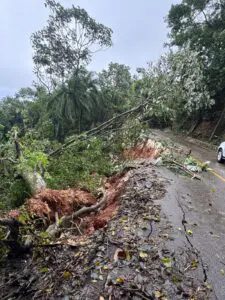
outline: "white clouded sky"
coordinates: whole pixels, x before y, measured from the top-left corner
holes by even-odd
[[[137,1],[131,0],[61,0],[62,4],[70,6],[71,4],[78,5],[86,9],[90,15],[98,21],[112,28],[114,32],[113,37],[113,47],[106,51],[97,53],[93,58],[90,69],[98,71],[107,66],[108,63],[112,61],[122,63],[131,66],[134,71],[138,67],[145,66],[146,62],[151,60],[155,60],[164,52],[163,45],[167,38],[167,30],[164,18],[167,14],[172,3],[178,2],[178,0],[141,0]],[[31,85],[34,78],[32,72],[32,51],[30,39],[31,33],[43,27],[47,19],[48,12],[44,6],[44,0],[0,0],[0,38],[1,42],[0,51],[0,97],[16,92],[19,88]]]

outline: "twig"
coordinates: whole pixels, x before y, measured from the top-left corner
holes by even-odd
[[[184,272],[188,271],[191,267],[191,265],[188,265],[184,270]]]
[[[143,299],[148,300],[152,300],[155,299],[151,296],[147,296],[149,297],[144,296],[144,295],[137,291],[134,291],[135,294]]]
[[[115,246],[121,245],[121,242],[112,240],[111,239],[106,233],[105,231],[104,233],[107,239],[112,245],[117,245]]]
[[[81,236],[82,234],[82,233],[78,225],[75,223],[75,225],[77,229],[80,234]]]
[[[96,211],[107,202],[108,199],[106,193],[103,197],[103,199],[98,203],[89,207],[84,207],[79,210],[73,214],[74,218],[76,218],[83,214],[92,212]]]
[[[148,295],[144,292],[140,292],[140,290],[138,289],[134,289],[127,287],[122,287],[122,289],[126,291],[135,293],[135,294],[143,299],[148,300],[153,300],[154,298],[152,296]],[[146,296],[142,294],[145,293],[146,295]]]
[[[153,231],[152,221],[149,222],[151,230],[150,231],[147,237],[149,238],[151,235]]]

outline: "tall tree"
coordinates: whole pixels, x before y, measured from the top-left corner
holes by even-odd
[[[34,68],[35,73],[40,82],[46,86],[50,91],[56,86],[62,84],[67,79],[71,77],[75,70],[78,72],[81,66],[86,65],[90,60],[93,53],[101,49],[112,45],[111,37],[112,33],[111,29],[97,22],[89,16],[87,12],[79,7],[72,6],[71,8],[66,8],[54,0],[46,0],[45,6],[50,9],[51,15],[49,16],[48,23],[42,30],[38,31],[32,35]]]
[[[211,92],[211,94],[216,95],[217,100],[221,99],[225,103],[225,83],[224,79],[225,75],[225,67],[224,69],[225,61],[225,0],[182,0],[181,4],[172,5],[168,17],[168,24],[171,29],[170,37],[171,45],[182,47],[189,44],[192,50],[198,51],[204,61],[205,69],[205,79]]]
[[[53,93],[50,101],[48,106],[51,114],[55,121],[56,129],[56,134],[58,139],[60,135],[65,136],[65,131],[63,128],[67,130],[80,132],[90,126],[94,119],[98,109],[98,98],[99,98],[97,86],[97,81],[92,72],[88,72],[85,68],[80,69],[79,73],[74,73],[69,80],[67,80],[65,84],[60,87]]]
[[[104,97],[106,108],[107,106],[108,117],[111,117],[114,112],[118,113],[125,109],[128,104],[129,93],[131,88],[132,82],[132,77],[130,71],[130,67],[122,64],[116,63],[111,62],[106,70],[99,73],[99,82],[101,90],[103,94],[103,99]]]

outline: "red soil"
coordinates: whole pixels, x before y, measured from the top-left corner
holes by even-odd
[[[150,140],[148,140],[140,143],[135,146],[135,147],[127,149],[124,152],[124,157],[128,159],[147,158],[157,158],[161,151],[161,150],[156,148]]]
[[[71,215],[82,207],[85,206],[92,206],[97,202],[94,196],[89,192],[79,189],[58,190],[44,189],[34,197],[26,201],[25,206],[29,214],[43,220],[44,225],[46,226],[55,221],[55,213],[57,212],[59,217],[67,215]],[[124,190],[126,183],[129,178],[129,172],[121,172],[103,181],[104,191],[107,197],[107,202],[105,208],[87,215],[82,215],[77,219],[73,221],[80,226],[81,231],[84,236],[93,234],[97,230],[106,226],[108,222],[116,213],[120,204],[120,197]],[[13,210],[8,213],[7,217],[18,219],[20,212],[19,210]]]

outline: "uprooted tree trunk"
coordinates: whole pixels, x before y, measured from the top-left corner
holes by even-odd
[[[55,238],[60,232],[62,227],[63,228],[70,227],[73,221],[74,220],[80,216],[86,214],[93,212],[95,212],[99,209],[101,209],[106,205],[108,198],[106,193],[104,192],[102,199],[102,200],[94,205],[88,207],[86,206],[82,207],[82,208],[75,212],[70,216],[63,216],[59,224],[58,219],[59,218],[56,218],[56,222],[48,227],[46,231],[48,234],[50,238]]]
[[[21,176],[28,186],[31,194],[33,196],[39,192],[44,188],[46,188],[46,184],[42,176],[38,172],[34,170],[30,167],[26,167],[22,166],[22,168],[19,164],[20,160],[21,159],[23,155],[22,148],[17,136],[18,136],[18,134],[15,130],[14,136],[14,140],[16,152],[17,159],[18,163],[17,162],[13,162],[19,165],[16,168],[16,169],[18,173]]]
[[[32,196],[33,196],[40,192],[42,189],[46,188],[46,184],[42,176],[36,171],[35,171],[31,168],[23,168],[25,169],[20,169],[20,174],[21,176],[28,186]]]
[[[45,181],[41,175],[41,174],[29,167],[21,167],[20,165],[20,161],[18,160],[16,161],[9,158],[0,158],[0,164],[2,164],[4,169],[5,174],[9,173],[6,165],[6,162],[14,165],[16,174],[23,179],[29,188],[29,190],[31,194],[32,197],[43,189],[46,188],[46,184]]]
[[[221,125],[224,121],[225,113],[225,106],[224,108],[217,123],[216,124],[209,138],[209,141],[211,141],[215,135],[217,131]]]

